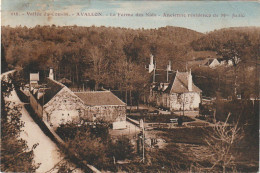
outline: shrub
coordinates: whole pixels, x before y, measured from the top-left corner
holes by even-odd
[[[93,136],[98,138],[99,137],[103,139],[103,140],[107,140],[108,136],[108,125],[106,124],[87,124],[83,124],[79,125],[75,123],[65,123],[67,124],[62,124],[56,129],[56,133],[64,140],[66,141],[71,139],[71,140],[75,138],[78,132],[89,132],[89,135]]]
[[[120,160],[131,159],[133,158],[133,154],[134,150],[133,145],[131,143],[130,139],[124,136],[122,136],[115,141],[110,143],[110,145],[108,147],[109,156],[114,157],[115,157],[116,160]]]

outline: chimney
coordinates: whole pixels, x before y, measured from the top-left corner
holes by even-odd
[[[153,61],[153,55],[151,53],[150,58],[149,71],[150,74],[155,68]]]
[[[168,65],[167,66],[167,70],[166,68],[167,74],[167,83],[169,80],[169,71],[171,71],[171,62],[170,60]]]
[[[153,56],[154,55],[150,54],[150,64],[153,64]]]
[[[153,83],[155,83],[155,79],[156,71],[156,61],[155,63],[155,67],[153,71]]]
[[[192,91],[192,81],[191,68],[190,71],[188,73],[188,90],[191,91]]]
[[[171,61],[169,61],[169,64],[167,66],[167,71],[172,71],[171,66]]]
[[[167,67],[167,83],[169,80],[169,72]]]
[[[49,77],[50,79],[54,80],[54,77],[53,68],[50,68]]]

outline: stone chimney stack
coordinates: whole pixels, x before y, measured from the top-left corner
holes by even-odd
[[[156,72],[155,74],[156,68],[156,61],[155,63],[153,73],[153,83],[155,82],[155,78]]]
[[[192,81],[191,68],[190,71],[188,73],[188,90],[191,91],[192,91]]]
[[[155,65],[154,67],[153,59],[153,55],[151,53],[150,58],[149,71],[150,74],[154,69]]]
[[[53,68],[50,68],[49,77],[50,79],[54,80],[54,77]]]
[[[172,71],[171,66],[171,61],[169,61],[169,64],[167,66],[167,71]]]
[[[169,80],[169,71],[173,71],[171,69],[171,62],[170,60],[168,65],[167,66],[167,70],[166,68],[167,74],[167,83]]]

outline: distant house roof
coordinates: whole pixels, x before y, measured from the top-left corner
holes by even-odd
[[[205,65],[209,65],[215,60],[213,59],[208,59],[208,61],[206,61]]]
[[[212,67],[210,68],[218,66],[220,63],[220,61],[216,58],[206,58],[202,59],[198,59],[190,61],[188,61],[188,65],[191,66],[199,66]]]
[[[39,81],[39,73],[30,73],[30,81]]]
[[[189,72],[180,72],[176,71],[178,72],[171,72],[171,74],[169,76],[169,85],[165,91],[164,89],[164,92],[171,93],[179,93],[190,92],[188,89],[188,78]],[[166,83],[164,78],[162,77],[156,79],[157,76],[155,76],[156,86],[152,89],[158,91],[160,87],[159,88],[160,83]],[[192,81],[192,92],[201,92],[201,91]],[[167,79],[167,74],[165,74],[165,75]],[[163,75],[163,73],[160,74]]]
[[[214,65],[218,65],[219,63],[218,59],[214,58],[216,59],[208,59],[205,63],[204,65],[210,66],[215,60],[215,63],[218,63]]]
[[[110,91],[91,91],[89,92],[75,92],[74,94],[78,96],[86,105],[93,106],[111,105],[124,105],[126,104],[122,101]]]

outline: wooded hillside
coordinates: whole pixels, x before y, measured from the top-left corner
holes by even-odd
[[[187,61],[192,59],[194,55],[198,55],[202,57],[216,52],[217,56],[227,60],[238,56],[242,62],[248,66],[252,66],[255,70],[259,61],[260,29],[255,27],[247,28],[235,28],[223,29],[204,34],[191,30],[183,28],[169,26],[157,29],[140,29],[136,30],[123,28],[105,27],[81,27],[77,26],[63,27],[54,26],[37,26],[33,28],[21,27],[12,28],[8,26],[2,27],[2,67],[7,62],[11,68],[19,66],[24,68],[28,72],[43,70],[48,71],[49,67],[53,67],[55,72],[56,79],[65,78],[70,79],[75,84],[81,84],[85,81],[92,81],[96,87],[100,84],[113,89],[127,89],[131,90],[140,87],[147,81],[147,72],[144,67],[149,64],[149,56],[153,53],[158,68],[165,68],[170,59],[174,70],[185,71]],[[225,75],[225,71],[219,75]]]
[[[58,78],[65,77],[72,80],[77,84],[86,78],[99,79],[98,83],[102,82],[109,85],[111,84],[105,82],[107,78],[114,79],[122,76],[122,68],[128,64],[132,64],[134,68],[140,69],[140,75],[144,72],[144,68],[149,62],[149,57],[151,53],[156,57],[158,67],[167,65],[169,59],[173,62],[177,60],[182,60],[190,47],[189,43],[194,40],[199,38],[202,34],[188,29],[173,27],[169,27],[161,28],[157,30],[153,29],[149,30],[137,30],[118,28],[96,27],[76,27],[78,26],[68,27],[45,26],[43,27],[38,26],[34,28],[19,27],[15,28],[7,27],[2,27],[2,42],[4,50],[4,56],[8,64],[15,66],[28,67],[30,71],[35,70],[46,70],[50,67],[54,67]],[[135,74],[138,75],[138,69]]]

